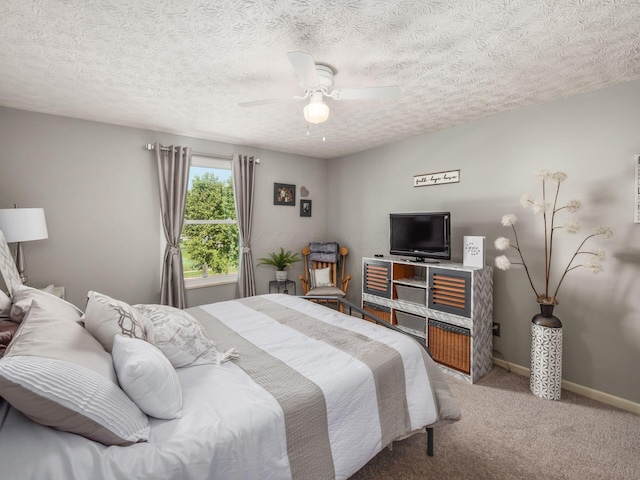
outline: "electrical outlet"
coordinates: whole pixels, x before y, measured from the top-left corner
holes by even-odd
[[[500,331],[501,333],[500,327],[500,323],[493,322],[492,327],[494,337],[495,336],[501,337],[500,336]]]

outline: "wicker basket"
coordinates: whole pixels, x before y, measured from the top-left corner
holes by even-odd
[[[386,321],[384,322],[392,323],[391,316],[391,308],[379,305],[369,302],[363,302],[363,309],[368,312],[375,316],[381,320]],[[366,320],[373,322],[374,321],[365,317],[365,321]]]
[[[430,319],[428,321],[428,346],[433,359],[439,363],[470,375],[470,330]]]

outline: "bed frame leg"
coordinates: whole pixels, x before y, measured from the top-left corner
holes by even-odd
[[[427,433],[427,455],[431,457],[434,455],[434,433],[433,428],[428,428],[426,429]]]

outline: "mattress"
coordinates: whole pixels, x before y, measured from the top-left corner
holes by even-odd
[[[418,343],[412,338],[293,296],[274,294],[189,308],[221,349],[236,348],[240,358],[220,365],[201,365],[177,369],[183,393],[183,417],[175,420],[150,419],[151,431],[149,441],[124,447],[102,445],[79,436],[38,425],[2,401],[0,405],[0,461],[3,479],[114,479],[127,478],[150,479],[346,479],[391,442],[429,426],[438,426],[458,420],[461,416],[441,372]]]

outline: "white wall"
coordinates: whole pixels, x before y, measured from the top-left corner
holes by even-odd
[[[408,211],[452,211],[453,261],[461,261],[463,235],[486,235],[488,245],[488,264],[498,255],[493,246],[493,239],[511,233],[499,223],[503,214],[516,213],[520,219],[519,236],[535,279],[540,283],[543,253],[541,219],[520,207],[519,198],[526,193],[539,196],[539,183],[533,178],[536,170],[564,171],[570,178],[562,185],[561,199],[581,199],[583,211],[562,218],[581,218],[584,232],[574,237],[558,231],[554,263],[556,275],[586,233],[601,225],[609,225],[616,233],[612,240],[592,242],[609,253],[602,273],[594,276],[581,269],[570,272],[561,289],[556,314],[564,323],[564,379],[636,402],[640,401],[637,367],[640,356],[640,224],[633,224],[634,188],[634,154],[640,153],[640,82],[635,82],[521,111],[505,114],[330,161],[329,166],[330,211],[328,232],[350,249],[349,272],[355,277],[348,296],[356,303],[360,301],[361,275],[361,257],[388,252],[388,213]],[[539,309],[523,270],[516,267],[508,272],[494,270],[494,321],[501,323],[502,334],[493,345],[508,361],[529,367],[530,320]],[[413,175],[461,169],[461,183],[413,188]]]
[[[0,208],[11,208],[15,202],[21,207],[44,207],[49,231],[49,239],[24,244],[29,283],[37,287],[52,283],[65,286],[68,300],[82,308],[85,304],[87,291],[93,289],[130,303],[155,303],[159,302],[161,252],[163,248],[160,219],[155,154],[142,148],[145,143],[178,144],[191,146],[193,150],[227,155],[238,153],[258,156],[261,160],[256,176],[253,252],[254,260],[280,247],[298,251],[310,240],[325,238],[327,226],[327,161],[318,159],[168,134],[5,108],[0,108]],[[308,188],[313,204],[313,217],[299,217],[299,198],[295,207],[273,205],[273,182],[297,184],[298,195],[302,184]],[[235,284],[187,291],[188,306],[235,298]],[[274,277],[273,268],[257,267],[256,272],[258,293],[268,292],[268,281]],[[302,264],[295,264],[290,277],[295,278],[302,272]]]

